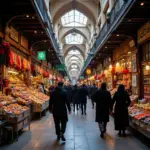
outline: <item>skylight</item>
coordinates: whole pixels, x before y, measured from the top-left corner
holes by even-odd
[[[80,55],[81,54],[79,50],[71,50],[67,53],[70,55]]]
[[[72,33],[68,34],[65,38],[66,44],[82,44],[83,42],[83,36],[79,34],[74,32],[75,33]]]
[[[75,69],[73,68],[77,69],[79,67],[76,65],[71,65],[71,69]]]
[[[67,13],[63,16],[61,18],[62,25],[68,27],[82,27],[86,26],[87,22],[87,17],[78,11],[76,10],[71,10],[71,11]]]

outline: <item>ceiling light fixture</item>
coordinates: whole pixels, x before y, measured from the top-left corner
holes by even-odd
[[[35,19],[34,15],[33,17],[32,15],[32,19]]]
[[[144,6],[144,2],[141,2],[140,5],[143,6]]]
[[[44,42],[47,42],[45,39]]]
[[[41,33],[43,34],[45,32],[42,31]]]
[[[37,31],[34,31],[34,33],[37,33]]]
[[[26,15],[27,18],[29,18],[29,15]]]
[[[107,49],[107,45],[105,48]]]
[[[117,34],[117,38],[118,37],[121,35]]]

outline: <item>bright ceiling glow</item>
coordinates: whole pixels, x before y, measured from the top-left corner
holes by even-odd
[[[74,32],[75,33],[72,33],[68,34],[65,38],[66,44],[82,44],[83,42],[83,36],[79,34]]]
[[[87,23],[87,17],[78,11],[76,10],[71,10],[71,11],[67,13],[63,16],[61,18],[62,25],[66,27],[85,27]]]
[[[79,67],[76,65],[71,65],[71,69],[75,69],[73,68],[77,69]]]
[[[79,50],[70,50],[68,53],[68,55],[80,55],[81,54]]]

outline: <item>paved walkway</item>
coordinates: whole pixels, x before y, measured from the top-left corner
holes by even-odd
[[[65,135],[67,140],[66,144],[62,143],[57,143],[56,140],[54,125],[52,116],[47,112],[47,115],[40,120],[31,123],[31,131],[26,131],[19,137],[19,141],[4,147],[0,147],[0,150],[150,150],[150,148],[147,147],[143,144],[137,139],[131,135],[125,138],[121,138],[116,135],[118,134],[114,131],[114,127],[112,119],[109,123],[107,131],[107,135],[105,138],[105,140],[100,138],[100,133],[97,124],[94,122],[95,118],[95,111],[91,108],[91,104],[89,102],[87,112],[87,116],[82,116],[80,112],[78,113],[72,113],[69,118],[69,121],[67,126],[67,130]]]

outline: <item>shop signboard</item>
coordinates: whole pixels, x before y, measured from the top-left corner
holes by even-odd
[[[14,40],[15,42],[19,42],[19,33],[12,27],[11,26],[10,34],[10,38]]]
[[[28,50],[28,40],[23,36],[21,36],[21,46]]]
[[[42,61],[46,60],[46,51],[38,51],[37,56],[38,60],[42,60]]]
[[[132,75],[132,87],[137,87],[137,75]]]
[[[80,76],[81,81],[83,78],[84,80],[84,76]]]
[[[136,58],[136,54],[133,54],[132,57],[132,72],[137,72],[137,67]]]
[[[144,25],[140,30],[139,28],[138,35],[138,43],[142,43],[143,42],[149,38],[150,38],[150,21]]]
[[[61,71],[65,71],[65,65],[63,64],[58,64],[60,65],[56,65],[55,68],[56,70]]]

